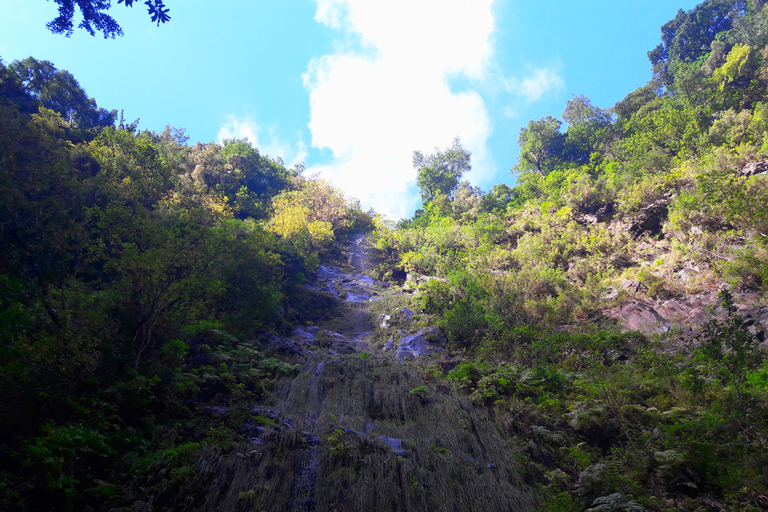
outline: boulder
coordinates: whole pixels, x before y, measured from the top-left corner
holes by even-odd
[[[670,329],[666,319],[657,313],[655,309],[646,303],[637,301],[633,301],[620,308],[619,317],[624,327],[628,330],[635,330],[649,333],[662,332]]]
[[[577,222],[586,225],[593,225],[601,222],[605,222],[611,220],[614,211],[614,207],[612,203],[602,204],[594,205],[589,207],[583,208],[578,212],[573,214],[573,219]]]
[[[626,279],[621,281],[619,285],[619,289],[639,293],[644,293],[648,291],[648,287],[638,280],[632,280]]]
[[[737,172],[737,176],[747,177],[768,172],[768,161],[762,161],[760,162],[752,162],[745,165],[741,170]]]
[[[402,337],[399,342],[395,355],[401,361],[432,354],[441,352],[445,349],[431,341],[437,333],[437,330],[433,328],[425,328],[415,334]]]
[[[406,455],[406,452],[402,445],[402,439],[392,438],[387,436],[381,435],[377,438],[390,446],[394,454],[402,457]]]
[[[407,308],[399,308],[400,319],[403,324],[410,324],[415,316],[415,312]]]
[[[659,199],[641,209],[633,218],[628,228],[630,235],[637,239],[646,234],[653,235],[660,234],[662,223],[667,219],[669,199]]]
[[[269,348],[280,353],[295,354],[304,355],[304,351],[300,343],[294,340],[280,337],[275,335],[271,335],[268,342]]]

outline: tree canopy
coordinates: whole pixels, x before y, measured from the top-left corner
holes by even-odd
[[[59,70],[49,61],[29,57],[20,61],[15,61],[8,66],[7,70],[15,79],[30,97],[34,98],[38,104],[59,114],[74,127],[83,129],[110,126],[114,124],[117,116],[116,110],[109,111],[98,107],[94,99],[88,96],[71,73],[65,70]]]
[[[123,35],[123,31],[119,24],[107,12],[111,7],[111,0],[53,0],[58,6],[58,16],[46,25],[49,30],[56,34],[63,34],[68,37],[72,35],[74,30],[74,19],[76,10],[80,11],[82,19],[77,27],[87,31],[90,35],[95,36],[96,32],[100,32],[106,38],[113,38]],[[158,24],[165,23],[171,19],[168,14],[169,10],[163,0],[147,0],[143,2],[147,8],[150,19]],[[136,0],[118,0],[118,4],[123,4],[127,7],[132,7]]]
[[[451,146],[442,151],[435,147],[435,153],[425,155],[418,151],[413,152],[413,166],[418,172],[418,185],[420,189],[422,201],[425,205],[435,198],[438,193],[451,197],[458,186],[461,176],[471,170],[471,152],[464,150],[461,145],[460,139],[455,137]]]

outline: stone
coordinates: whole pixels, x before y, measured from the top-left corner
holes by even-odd
[[[605,222],[610,220],[614,211],[614,207],[612,203],[607,204],[600,204],[585,208],[573,215],[573,219],[580,224],[589,225],[594,225],[601,222]]]
[[[636,239],[646,234],[655,235],[660,234],[663,221],[667,219],[669,199],[660,199],[640,209],[640,210],[634,217],[627,230]]]
[[[269,345],[270,349],[276,352],[282,353],[302,355],[305,353],[301,345],[294,340],[286,338],[282,338],[275,335],[269,336]]]
[[[629,330],[636,330],[648,333],[659,332],[664,331],[663,327],[667,325],[667,321],[650,306],[641,302],[633,301],[621,308],[619,315],[625,328]]]
[[[327,329],[324,329],[323,331],[325,335],[331,338],[332,340],[337,341],[346,341],[347,339],[345,335],[335,332],[331,331]]]
[[[444,348],[435,344],[427,338],[432,337],[438,332],[433,328],[425,328],[415,334],[402,337],[399,342],[395,355],[400,361],[437,353],[442,352]]]
[[[370,300],[370,296],[366,294],[362,293],[354,293],[350,291],[347,294],[345,299],[347,303],[348,302],[356,303],[360,304],[368,302]]]
[[[300,340],[310,341],[314,339],[318,331],[318,328],[314,326],[307,327],[301,326],[297,326],[293,333],[293,337]]]
[[[406,452],[402,445],[402,439],[391,438],[387,436],[381,435],[377,437],[378,439],[389,445],[394,453],[399,456],[405,456]]]
[[[619,285],[620,290],[626,290],[634,292],[643,293],[648,292],[648,287],[638,280],[634,280],[624,279]]]
[[[752,162],[747,164],[739,171],[736,176],[747,177],[768,172],[768,161],[762,161],[760,162]]]
[[[415,312],[407,308],[399,308],[399,312],[401,321],[406,324],[410,324],[415,316]]]

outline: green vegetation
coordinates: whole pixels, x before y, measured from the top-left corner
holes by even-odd
[[[161,463],[183,473],[200,450],[227,449],[243,438],[249,404],[263,397],[276,379],[296,375],[296,367],[263,351],[258,336],[283,332],[326,311],[327,296],[303,286],[321,258],[337,257],[348,235],[370,223],[370,218],[336,189],[262,156],[246,141],[187,146],[183,130],[168,127],[162,134],[142,131],[121,119],[114,127],[115,113],[98,108],[69,73],[32,58],[0,67],[0,183],[2,239],[0,337],[0,375],[4,414],[0,426],[0,508],[38,510],[57,504],[63,510],[81,510],[87,505],[100,509],[129,483],[154,473]],[[275,229],[289,207],[313,199],[312,215],[291,219],[293,231]],[[322,226],[322,243],[304,240],[316,224]]]
[[[377,276],[419,275],[420,308],[428,322],[439,327],[450,348],[465,359],[445,376],[456,392],[468,394],[478,404],[517,415],[509,433],[529,448],[520,455],[528,482],[545,491],[544,510],[700,510],[710,507],[732,510],[757,510],[766,506],[766,448],[768,399],[764,385],[765,356],[741,311],[753,312],[764,295],[768,262],[765,227],[768,147],[766,60],[768,9],[762,3],[712,0],[680,14],[662,28],[662,44],[648,54],[654,67],[653,79],[610,109],[597,108],[583,95],[568,101],[560,120],[550,116],[531,122],[519,133],[520,156],[514,168],[518,185],[505,193],[476,191],[463,184],[467,193],[423,194],[424,208],[396,226],[377,225],[371,239],[381,255]],[[709,297],[709,306],[721,314],[700,326],[670,323],[666,331],[646,320],[644,334],[620,332],[621,312],[632,305],[680,304],[692,294]],[[453,191],[457,185],[446,177],[445,188]]]
[[[567,102],[562,116],[530,121],[518,134],[517,184],[483,191],[460,179],[472,164],[461,143],[412,159],[424,203],[412,218],[394,224],[345,197],[341,191],[263,156],[245,140],[189,145],[182,129],[147,132],[95,104],[70,74],[33,58],[0,66],[0,387],[4,412],[0,425],[0,508],[11,510],[240,510],[449,510],[640,511],[768,509],[768,382],[763,311],[768,269],[768,9],[762,1],[709,0],[662,26],[662,43],[649,53],[654,78],[608,110],[596,107],[582,94]],[[388,285],[375,287],[378,301],[341,302],[359,291],[350,273],[336,289],[318,285],[317,273],[346,265],[349,245],[366,232],[371,274]],[[416,332],[445,349],[436,357],[397,358],[390,353]],[[310,344],[272,345],[300,325]]]

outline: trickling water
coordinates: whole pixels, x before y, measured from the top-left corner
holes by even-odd
[[[297,377],[277,383],[267,408],[276,410],[275,426],[266,428],[261,445],[251,444],[220,463],[220,476],[211,488],[210,497],[200,510],[339,511],[498,511],[531,512],[537,509],[536,491],[524,485],[518,471],[517,448],[507,433],[507,416],[483,406],[475,407],[466,396],[456,394],[427,375],[419,357],[402,363],[390,352],[383,353],[369,344],[369,333],[377,328],[367,309],[372,302],[349,301],[345,309],[347,316],[335,332],[315,326],[298,328],[291,341],[300,347],[293,356],[301,359],[305,371]],[[342,293],[377,297],[383,292],[376,281],[362,274],[349,274],[332,267],[320,267],[320,286]],[[361,273],[366,265],[363,240],[357,239],[350,249],[350,263]],[[393,310],[392,315],[405,316],[409,324],[414,316]],[[365,348],[371,355],[363,358],[353,352]],[[427,392],[411,393],[422,386]]]

